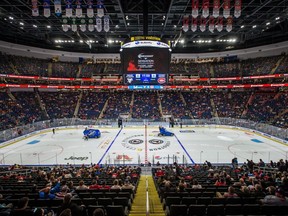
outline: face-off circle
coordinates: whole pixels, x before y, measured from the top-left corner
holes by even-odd
[[[122,146],[128,149],[137,151],[139,152],[144,151],[145,147],[144,142],[145,139],[144,134],[138,134],[140,135],[136,135],[130,136],[121,141]],[[151,140],[149,136],[147,141],[148,147],[148,151],[155,151],[164,149],[170,146],[170,140],[165,137],[157,138],[153,137]]]

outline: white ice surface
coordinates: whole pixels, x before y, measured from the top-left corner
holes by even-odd
[[[206,128],[167,128],[167,130],[173,132],[177,136],[169,137],[158,137],[158,127],[148,127],[146,132],[144,126],[135,128],[122,128],[121,133],[119,128],[101,128],[102,137],[98,139],[83,140],[83,129],[73,129],[57,130],[54,136],[52,132],[35,135],[0,149],[0,164],[64,164],[68,163],[75,164],[87,164],[92,163],[113,164],[134,164],[145,163],[145,152],[147,152],[147,160],[155,164],[158,160],[161,164],[168,163],[173,163],[173,157],[179,163],[202,163],[207,160],[213,163],[230,163],[232,158],[236,156],[239,162],[243,162],[247,159],[253,159],[253,161],[258,162],[260,158],[267,162],[271,160],[278,161],[280,158],[287,159],[288,146],[253,133],[234,129]],[[194,129],[195,133],[189,132]],[[36,144],[27,144],[31,142]],[[188,132],[182,133],[183,130]]]

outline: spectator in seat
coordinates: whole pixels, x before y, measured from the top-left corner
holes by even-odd
[[[82,214],[84,210],[84,206],[79,206],[75,203],[72,202],[72,196],[69,192],[68,194],[66,194],[63,200],[63,203],[59,209],[58,212],[59,216],[66,208],[70,209],[72,214],[70,215],[75,216],[82,216]]]
[[[269,195],[267,195],[261,200],[262,204],[269,205],[275,205],[288,206],[288,198],[286,197],[285,196],[285,192],[282,188],[278,188],[276,191],[274,186],[270,186],[268,190],[269,191]],[[275,194],[272,193],[276,192],[275,193]]]
[[[72,216],[72,214],[71,210],[67,208],[68,209],[63,210],[60,214],[59,216]]]
[[[127,178],[124,182],[124,186],[123,184],[122,189],[132,189],[134,192],[135,188],[131,183],[130,183],[128,179]]]
[[[33,216],[33,212],[32,209],[27,209],[28,204],[29,200],[29,198],[27,197],[21,197],[23,198],[19,199],[17,208],[11,211],[11,212],[10,216],[31,216],[29,215]]]
[[[12,203],[6,204],[1,202],[2,200],[3,202],[3,196],[4,195],[0,194],[0,214],[2,216],[9,216],[12,208],[13,208],[13,207]]]
[[[114,180],[113,185],[112,184],[111,189],[121,189],[121,185],[120,187],[119,182],[116,178],[116,180]]]
[[[92,185],[89,186],[89,190],[94,190],[102,188],[101,187],[97,182],[95,179],[92,181]]]
[[[201,189],[202,187],[203,186],[199,184],[199,182],[195,179],[194,178],[192,185],[192,189]]]
[[[79,186],[76,187],[76,190],[86,190],[89,188],[85,185],[83,180],[82,179],[79,183]]]
[[[93,213],[93,216],[105,216],[104,212],[102,208],[96,208]]]
[[[40,208],[36,208],[32,211],[34,212],[33,216],[44,216],[44,209]]]
[[[221,193],[217,192],[216,191],[216,196],[219,197],[229,198],[238,197],[238,196],[235,192],[235,188],[231,186],[229,187],[228,188],[228,192],[226,192],[222,195]]]

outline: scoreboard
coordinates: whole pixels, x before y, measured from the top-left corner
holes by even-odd
[[[135,41],[124,44],[121,48],[121,59],[124,83],[130,85],[144,84],[153,85],[162,85],[168,83],[168,77],[170,64],[171,54],[171,50],[169,46],[165,43],[158,41],[141,40],[139,41]]]

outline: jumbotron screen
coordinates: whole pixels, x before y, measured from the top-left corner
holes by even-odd
[[[168,82],[168,78],[170,63],[171,54],[170,49],[168,45],[162,42],[156,41],[135,41],[123,45],[121,49],[121,60],[123,69],[124,83],[131,85],[144,84],[153,84],[151,85],[165,84]]]

